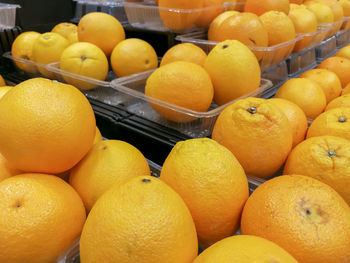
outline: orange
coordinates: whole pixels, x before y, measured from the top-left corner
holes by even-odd
[[[204,0],[203,3],[203,9],[200,15],[196,21],[195,24],[200,27],[208,27],[213,20],[224,11],[224,7],[223,6],[224,0]]]
[[[67,37],[67,39],[71,45],[72,44],[78,42],[79,42],[78,37],[78,33],[77,28],[76,30],[70,33]]]
[[[152,262],[182,262],[191,263],[197,255],[198,245],[194,222],[188,209],[179,195],[159,179],[148,176],[138,176],[119,186],[114,186],[99,199],[91,211],[84,227],[80,241],[80,252],[81,262],[88,263],[105,262],[141,263]]]
[[[103,139],[100,131],[98,127],[96,126],[95,138],[94,139],[93,144],[95,144],[101,141],[103,140],[101,139]]]
[[[211,23],[208,30],[208,40],[213,41],[217,41],[217,31],[220,26],[225,19],[232,16],[240,13],[236,11],[226,11],[216,17]]]
[[[33,45],[32,53],[34,61],[41,64],[47,64],[60,61],[60,57],[62,53],[69,44],[68,40],[63,37],[59,34],[51,32],[49,33],[45,33],[37,37]],[[49,71],[43,67],[38,67],[39,72],[45,76],[49,78],[54,78],[55,74]]]
[[[318,67],[318,68],[322,68],[330,70],[334,72],[339,78],[343,87],[345,87],[350,81],[350,74],[348,74],[350,71],[350,59],[335,56],[325,59]]]
[[[113,185],[122,183],[126,180],[139,175],[150,175],[150,170],[147,161],[140,151],[133,146],[125,142],[116,140],[107,140],[96,143],[89,152],[71,171],[69,181],[71,184],[79,194],[83,201],[87,210],[89,212],[100,196],[105,192]]]
[[[68,39],[72,33],[77,32],[77,26],[75,24],[63,22],[64,23],[60,23],[55,26],[54,27],[51,31],[52,32],[57,33],[64,37],[68,40]]]
[[[298,175],[285,175],[270,180],[258,187],[249,198],[244,208],[241,223],[241,228],[242,234],[259,236],[267,239],[275,243],[283,248],[293,256],[298,262],[313,263],[325,262],[330,263],[349,262],[350,258],[350,250],[348,249],[350,242],[350,208],[337,192],[327,185],[315,179],[309,177]]]
[[[238,262],[242,263],[261,262],[271,262],[297,263],[297,261],[288,253],[283,249],[274,243],[262,238],[256,236],[242,235],[238,235],[226,238],[214,244],[203,252],[195,259],[193,263],[217,263]]]
[[[343,138],[332,136],[321,136],[310,138],[299,144],[297,147],[293,149],[286,162],[283,174],[300,174],[314,178],[327,184],[337,191],[342,196],[346,202],[350,205],[350,189],[348,186],[350,183],[350,159],[348,158],[350,155],[350,141]]]
[[[326,96],[326,99],[327,103],[328,103],[337,97],[340,96],[342,90],[342,86],[340,80],[337,75],[333,72],[329,70],[325,69],[314,69],[307,71],[299,76],[302,78],[307,78],[311,80],[316,82],[323,90]]]
[[[171,187],[182,197],[190,211],[196,226],[197,233],[200,246],[207,247],[216,242],[226,237],[233,235],[238,230],[241,212],[246,201],[249,195],[249,190],[246,176],[242,167],[232,153],[227,149],[213,140],[208,138],[200,138],[183,141],[176,144],[166,159],[163,165],[160,177],[163,181]]]
[[[271,10],[283,12],[287,15],[288,15],[290,7],[289,4],[290,6],[289,0],[246,0],[245,9],[244,7],[244,12],[251,12],[256,14],[260,16],[261,15]]]
[[[344,16],[345,17],[349,17],[350,15],[350,0],[338,0],[338,1],[343,8]]]
[[[55,262],[59,255],[65,251],[81,233],[86,218],[84,206],[77,193],[67,183],[55,176],[42,174],[22,174],[6,179],[0,183],[0,227],[1,231],[0,240],[0,262],[15,262],[40,263]]]
[[[327,111],[322,114],[315,119],[310,126],[307,134],[307,138],[326,135],[338,136],[346,139],[350,140],[350,108],[335,108]]]
[[[102,49],[106,56],[110,56],[112,52],[114,47],[121,41],[125,39],[125,32],[122,26],[118,20],[114,17],[108,14],[101,12],[92,12],[83,16],[80,20],[78,24],[78,40],[81,42],[89,42],[97,46]]]
[[[293,136],[292,135],[293,131],[287,118],[279,108],[264,99],[256,98],[246,98],[238,101],[224,109],[219,116],[214,126],[212,138],[230,150],[238,160],[243,167],[247,175],[251,175],[264,178],[272,175],[279,170],[286,159],[292,147]]]
[[[343,57],[347,59],[350,59],[350,46],[346,46],[342,48],[334,55],[338,57]]]
[[[100,48],[93,44],[86,42],[80,42],[72,44],[63,51],[60,57],[60,69],[67,72],[79,75],[97,80],[104,81],[108,74],[109,67],[107,58],[104,53]],[[87,82],[89,81],[80,80],[75,77],[70,77],[63,74],[63,79],[68,83],[82,90],[88,90],[97,87],[97,85]]]
[[[186,29],[193,25],[200,16],[202,12],[202,9],[204,5],[204,0],[190,0],[192,1],[184,0],[159,0],[158,5],[160,7],[159,14],[164,24],[170,29],[176,31],[181,31]]]
[[[327,104],[327,106],[325,110],[326,111],[336,108],[349,108],[350,106],[350,94],[346,94],[336,98]]]
[[[290,101],[298,105],[304,112],[307,118],[314,119],[323,112],[326,106],[326,97],[324,92],[322,88],[314,81],[307,78],[292,78],[287,81],[280,87],[275,96],[277,98],[282,98]]]
[[[341,96],[342,95],[350,94],[350,81],[344,88],[342,91],[342,92]]]
[[[6,83],[2,76],[0,74],[0,87],[5,86],[6,86]]]
[[[329,24],[334,22],[334,15],[331,8],[327,5],[325,4],[312,1],[311,1],[303,3],[307,6],[307,10],[308,9],[315,14],[317,18],[318,24]]]
[[[321,3],[328,5],[331,9],[333,13],[334,18],[334,22],[340,21],[343,20],[344,16],[344,13],[342,5],[336,0],[313,0],[313,1]],[[332,30],[331,31],[331,35],[337,33],[341,27],[342,26],[342,22],[340,22],[332,26],[335,28]]]
[[[12,88],[0,101],[0,151],[4,156],[14,167],[27,172],[39,172],[56,174],[67,170],[73,167],[91,148],[95,135],[96,125],[93,111],[86,97],[78,90],[72,86],[41,78],[34,78],[23,82]]]
[[[21,172],[13,167],[12,166],[0,153],[0,182],[5,179],[14,175],[21,173]]]
[[[210,75],[214,88],[214,100],[217,104],[222,105],[245,95],[252,94],[259,88],[261,77],[261,71],[257,59],[250,49],[240,42],[236,40],[226,40],[215,46],[208,55],[204,67]]]
[[[111,56],[111,65],[114,72],[118,77],[122,77],[134,74],[153,69],[157,68],[158,64],[158,58],[155,50],[150,44],[143,40],[135,38],[131,38],[122,41],[117,44],[113,50]]]
[[[12,86],[0,86],[0,100],[11,88],[12,90]]]
[[[205,112],[211,104],[214,92],[213,86],[209,74],[200,66],[190,62],[182,61],[178,61],[163,66],[154,71],[147,80],[145,88],[145,95],[150,97],[150,103],[154,110],[167,119],[176,122],[186,122],[194,120],[195,118],[164,106],[161,102],[167,102],[194,111]],[[152,99],[156,99],[158,103],[152,103]],[[181,85],[179,85],[179,81],[181,81]]]
[[[177,61],[186,61],[194,63],[203,66],[207,57],[206,53],[199,47],[191,43],[181,43],[183,44],[178,44],[169,49],[164,55],[161,61],[160,66],[161,66]]]
[[[34,60],[33,55],[33,46],[35,41],[40,35],[40,33],[32,31],[27,31],[29,32],[20,33],[14,41],[11,48],[11,53],[14,58],[24,59],[32,61]],[[16,66],[22,70],[29,73],[35,73],[38,71],[37,70],[36,66],[28,63],[23,63],[16,61],[15,62]]]
[[[284,113],[288,120],[292,128],[293,134],[293,147],[294,147],[298,144],[305,139],[306,132],[308,127],[307,117],[303,111],[299,106],[292,102],[285,99],[277,98],[273,98],[268,100],[268,101],[276,106]]]

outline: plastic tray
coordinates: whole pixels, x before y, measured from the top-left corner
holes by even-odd
[[[336,35],[336,47],[339,49],[345,46],[349,43],[350,43],[350,29],[343,29],[345,30],[340,30]]]
[[[320,62],[327,58],[332,56],[335,54],[336,50],[336,37],[334,34],[333,36],[328,38],[322,42],[319,46],[316,47],[316,56],[317,62]]]
[[[0,29],[7,29],[15,27],[16,17],[16,9],[21,7],[18,5],[6,4],[0,3]]]

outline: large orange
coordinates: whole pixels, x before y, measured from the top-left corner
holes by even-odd
[[[147,161],[140,151],[133,146],[125,142],[116,140],[105,140],[96,144],[89,152],[71,171],[69,181],[81,197],[87,210],[90,211],[93,206],[100,196],[112,186],[116,184],[121,184],[126,180],[139,175],[150,175],[150,170]]]
[[[202,247],[207,247],[224,238],[232,235],[238,230],[241,212],[249,194],[248,182],[246,176],[242,167],[232,153],[227,149],[213,140],[208,138],[185,140],[176,144],[165,161],[161,173],[160,178],[177,192],[184,200],[191,213],[196,226],[199,243]]]
[[[207,249],[198,256],[193,263],[220,263],[237,262],[241,263],[262,262],[270,262],[297,263],[297,261],[288,253],[283,249],[274,243],[265,239],[256,236],[242,235],[231,236],[216,243]]]
[[[350,74],[348,74],[350,71],[350,59],[335,56],[325,59],[318,67],[318,68],[322,68],[330,70],[334,72],[339,78],[341,82],[343,89],[350,81]]]
[[[246,12],[251,12],[256,14],[260,16],[266,12],[271,11],[271,10],[283,12],[287,15],[288,15],[290,7],[289,4],[290,6],[289,0],[246,0],[246,2],[244,10]]]
[[[224,7],[223,6],[224,0],[205,0],[203,1],[203,5],[204,11],[203,9],[200,15],[196,21],[195,24],[200,27],[208,27],[213,20],[224,11]]]
[[[67,170],[73,167],[91,148],[95,135],[96,125],[93,111],[88,101],[82,93],[72,86],[40,78],[35,78],[23,82],[11,89],[0,101],[0,151],[8,161],[17,168],[27,172],[59,173]]]
[[[312,177],[329,185],[333,188],[343,197],[346,202],[350,205],[350,189],[348,186],[350,183],[350,159],[348,158],[350,155],[350,141],[343,138],[332,136],[320,136],[318,137],[313,137],[306,140],[293,149],[286,162],[283,173],[286,174],[300,174]]]
[[[21,173],[21,172],[13,167],[12,166],[0,153],[0,182],[5,179],[14,175]]]
[[[106,56],[110,56],[114,47],[121,41],[125,39],[125,32],[123,27],[118,20],[114,17],[108,14],[101,12],[92,12],[83,16],[80,20],[78,24],[78,40],[81,42],[89,42],[96,45],[102,49]]]
[[[240,13],[236,11],[226,11],[219,15],[212,21],[208,30],[208,40],[213,41],[217,41],[217,30],[225,19],[229,17]]]
[[[65,251],[81,233],[86,217],[84,206],[78,195],[71,186],[56,176],[41,174],[22,174],[6,179],[0,183],[0,262],[15,262],[40,263],[55,262],[59,255]]]
[[[346,94],[336,98],[327,104],[327,106],[325,110],[326,111],[336,108],[350,108],[350,94]]]
[[[296,175],[285,175],[270,180],[258,187],[249,198],[244,208],[241,223],[241,230],[243,234],[259,236],[267,239],[275,243],[283,248],[293,256],[301,263],[314,263],[325,262],[329,263],[350,262],[350,252],[349,248],[350,240],[350,208],[337,192],[327,185],[315,179],[306,176]]]
[[[261,77],[261,71],[257,59],[250,49],[240,42],[236,40],[226,40],[215,46],[208,55],[204,67],[210,75],[214,88],[214,100],[217,104],[222,105],[243,96],[254,92],[259,88]]]
[[[199,47],[191,43],[181,43],[183,44],[178,44],[169,49],[164,55],[161,61],[160,66],[163,66],[170,63],[177,61],[186,61],[198,64],[198,65],[203,66],[207,57],[206,53]]]
[[[264,99],[256,98],[247,98],[238,101],[224,109],[224,110],[219,116],[214,127],[212,138],[229,149],[233,153],[245,170],[246,174],[261,177],[269,177],[279,170],[286,159],[292,147],[293,135],[292,129],[287,118],[279,108]]]
[[[141,263],[156,262],[178,262],[191,263],[197,255],[198,245],[194,222],[189,211],[181,197],[173,190],[159,179],[148,176],[138,176],[119,186],[113,187],[100,198],[91,211],[84,227],[80,241],[80,252],[81,262],[88,263],[105,262]]]

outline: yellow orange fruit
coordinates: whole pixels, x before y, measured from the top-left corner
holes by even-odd
[[[80,253],[81,261],[86,263],[109,262],[139,263],[154,262],[192,262],[197,255],[198,245],[194,222],[189,211],[181,197],[173,190],[159,179],[148,176],[138,176],[119,186],[114,186],[99,199],[91,211],[84,226],[80,242]]]
[[[341,96],[342,95],[350,94],[350,81],[344,88],[342,91],[342,92]]]
[[[331,109],[338,108],[349,108],[350,106],[350,94],[346,94],[336,98],[327,104],[325,111],[327,111]]]
[[[188,109],[201,112],[205,112],[209,107],[213,99],[214,91],[212,83],[209,74],[200,66],[190,62],[182,61],[178,61],[163,66],[154,71],[147,80],[145,88],[145,94],[150,97]],[[162,116],[169,120],[176,122],[186,122],[194,120],[195,118],[165,107],[160,104],[156,104],[150,101],[152,107]],[[179,84],[179,80],[183,80],[180,86]]]
[[[240,42],[236,40],[226,40],[215,46],[208,55],[204,67],[210,75],[214,88],[214,100],[217,104],[222,105],[242,96],[252,93],[259,88],[261,77],[261,71],[257,59],[250,49]]]
[[[63,51],[60,57],[60,69],[67,72],[98,80],[103,81],[105,80],[108,74],[109,67],[107,58],[104,53],[100,48],[93,44],[86,42],[80,42],[72,44]],[[90,83],[86,81],[78,79],[75,77],[71,77],[63,74],[63,79],[68,83],[74,86],[79,89],[84,90],[88,90],[97,87],[97,84]]]
[[[78,193],[82,199],[87,210],[89,212],[100,196],[108,190],[112,185],[120,184],[129,179],[141,175],[150,175],[150,170],[147,161],[140,151],[133,146],[125,142],[117,140],[107,140],[96,143],[89,152],[71,171],[69,181],[70,183]]]
[[[71,45],[72,44],[78,42],[79,42],[78,37],[78,32],[76,28],[76,31],[71,32],[68,36],[67,39]]]
[[[0,86],[0,99],[13,87],[11,86]]]
[[[0,262],[15,262],[40,263],[55,262],[59,255],[63,253],[79,236],[84,225],[86,216],[84,206],[78,195],[71,186],[62,180],[55,176],[42,174],[21,174],[6,179],[0,183],[0,227],[1,231],[0,240]]]
[[[0,182],[5,179],[14,175],[21,173],[22,172],[18,170],[13,167],[12,166],[0,153]]]
[[[131,38],[122,41],[117,44],[113,50],[110,59],[112,68],[114,72],[118,77],[122,77],[134,74],[153,69],[157,68],[158,64],[158,58],[156,52],[152,46],[147,42],[143,40],[135,38]]]
[[[251,175],[259,177],[269,177],[279,170],[286,159],[292,147],[293,135],[292,129],[286,116],[273,104],[263,99],[257,98],[246,98],[238,101],[224,109],[218,118],[214,126],[212,138],[229,149],[238,160],[243,167],[247,175]]]
[[[102,49],[106,56],[110,56],[115,46],[121,41],[125,39],[125,32],[122,25],[120,23],[116,18],[108,14],[101,12],[92,12],[83,16],[80,20],[78,24],[78,40],[81,42],[89,42],[97,46]]]
[[[66,38],[67,40],[69,37],[71,33],[77,32],[77,25],[76,25],[72,23],[62,22],[64,23],[60,23],[55,26],[54,27],[51,31],[52,32],[57,33]]]
[[[316,15],[318,24],[329,24],[334,22],[334,15],[331,8],[327,5],[325,4],[312,1],[308,2],[303,3],[307,6],[307,9],[314,13]]]
[[[344,17],[344,13],[342,5],[336,0],[313,0],[313,1],[321,3],[328,5],[331,9],[333,13],[334,18],[334,22],[341,21],[342,21]],[[340,22],[333,25],[334,29],[332,29],[330,35],[334,34],[338,32],[342,25],[342,22]]]
[[[241,14],[237,11],[226,11],[216,17],[211,23],[208,30],[208,40],[213,41],[217,41],[217,30],[225,19],[231,16],[238,14]]]
[[[349,17],[350,15],[350,0],[338,0],[338,1],[342,7],[343,8],[344,16],[345,17]]]
[[[317,180],[310,177],[298,175],[284,175],[270,180],[259,186],[253,193],[248,200],[243,211],[241,222],[241,228],[242,234],[259,236],[267,239],[275,243],[283,248],[288,252],[299,262],[317,263],[322,262],[346,262],[350,260],[350,251],[348,248],[350,241],[350,208],[338,193],[327,185]]]
[[[334,55],[338,57],[343,57],[347,59],[350,59],[350,46],[346,46],[342,48]]]
[[[288,15],[290,7],[290,3],[289,0],[246,0],[245,9],[244,7],[244,12],[251,12],[256,14],[260,16],[261,15],[267,12],[272,10],[276,11],[283,12],[287,15]]]
[[[322,68],[330,70],[334,72],[339,78],[343,87],[345,87],[350,81],[350,74],[347,73],[350,72],[350,59],[335,56],[326,59],[320,64],[319,64],[318,68]]]
[[[182,197],[190,211],[196,226],[197,233],[200,246],[207,247],[224,238],[232,235],[238,230],[241,212],[246,201],[249,195],[249,190],[246,176],[242,167],[232,153],[227,149],[213,140],[208,138],[200,138],[183,141],[176,144],[164,162],[160,176],[161,180],[171,187]]]
[[[160,67],[170,63],[177,61],[185,61],[194,63],[203,66],[207,57],[206,53],[199,47],[191,43],[181,43],[183,44],[178,44],[169,49],[164,55],[160,63]]]
[[[200,27],[208,27],[213,20],[224,11],[224,7],[223,6],[224,0],[204,0],[203,3],[203,9],[200,15],[196,21],[195,24]]]
[[[96,125],[96,130],[95,137],[93,143],[94,144],[98,143],[99,142],[103,140],[101,139],[103,139],[100,131],[98,127]]]
[[[90,149],[94,139],[96,127],[94,114],[90,104],[84,95],[78,90],[72,86],[41,78],[35,78],[23,82],[12,88],[0,101],[0,151],[4,156],[14,167],[27,172],[38,172],[56,174],[67,170],[73,167]]]
[[[298,105],[304,112],[307,118],[314,119],[323,112],[326,106],[326,96],[323,90],[315,81],[305,78],[294,78],[287,81],[280,87],[275,96],[276,98],[280,98],[288,100]]]

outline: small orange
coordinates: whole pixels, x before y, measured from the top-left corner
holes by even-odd
[[[350,94],[350,81],[344,88],[342,91],[342,92],[341,96],[342,95]]]
[[[325,110],[326,111],[336,108],[350,108],[350,94],[346,94],[348,95],[343,95],[339,97],[336,98],[327,104],[327,106]]]
[[[219,116],[214,126],[212,138],[229,149],[238,160],[245,170],[246,174],[264,178],[272,175],[280,169],[287,157],[292,147],[293,133],[291,126],[287,118],[279,108],[264,99],[256,98],[246,98],[238,101],[224,109]]]
[[[224,7],[223,6],[224,0],[205,0],[203,1],[203,5],[204,11],[203,9],[200,15],[196,21],[195,24],[200,27],[208,27],[213,20],[224,11]]]
[[[0,153],[0,182],[5,179],[14,175],[21,173],[22,172],[18,170],[13,167],[9,163]]]
[[[350,81],[350,74],[347,73],[350,72],[350,59],[348,59],[341,57],[334,56],[326,59],[318,66],[318,68],[322,68],[330,70],[334,72],[339,78],[342,84],[343,89]]]
[[[0,86],[0,100],[11,88],[12,90],[12,86]]]
[[[350,252],[349,248],[350,240],[350,208],[340,195],[329,186],[317,180],[310,177],[298,175],[284,175],[272,179],[259,186],[253,193],[248,200],[244,208],[241,223],[241,228],[242,234],[259,236],[267,239],[275,243],[283,248],[293,256],[299,262],[317,263],[321,262],[334,263],[350,261]]]
[[[288,15],[290,7],[290,3],[289,0],[246,0],[245,9],[244,7],[244,12],[251,12],[256,14],[260,16],[261,15],[267,12],[272,10],[276,11],[283,12],[287,15]]]
[[[164,55],[161,61],[160,66],[163,66],[170,63],[177,61],[186,61],[194,63],[203,66],[207,57],[206,53],[199,47],[191,43],[181,43],[183,44],[178,44],[169,49]]]
[[[309,79],[305,78],[292,78],[287,81],[280,87],[275,96],[277,98],[282,98],[290,101],[298,105],[304,112],[307,117],[313,119],[323,112],[326,106],[326,97],[324,92],[322,88],[315,82]]]
[[[77,26],[75,24],[71,23],[63,22],[64,23],[60,23],[55,26],[54,27],[51,31],[52,32],[57,33],[66,38],[67,39],[69,38],[72,33],[77,32]]]
[[[213,41],[217,41],[217,30],[225,19],[229,17],[240,13],[236,11],[226,11],[219,15],[211,22],[208,32],[208,40]]]
[[[350,46],[346,46],[342,48],[334,55],[338,57],[343,57],[347,59],[350,59]]]

